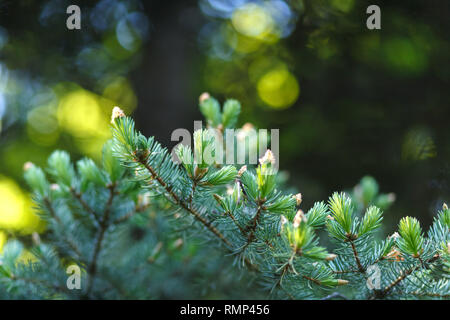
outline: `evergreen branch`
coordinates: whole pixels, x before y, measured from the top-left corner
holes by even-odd
[[[219,230],[212,225],[211,222],[202,217],[200,213],[198,213],[195,209],[191,208],[188,204],[181,200],[178,196],[172,189],[172,187],[165,183],[165,182],[149,164],[141,159],[135,159],[138,161],[146,168],[151,175],[166,191],[171,197],[175,202],[177,204],[194,216],[194,218],[204,225],[204,226],[230,248],[232,248],[232,245]]]
[[[232,244],[222,233],[207,220],[202,217],[192,206],[197,181],[204,178],[203,185],[208,186],[218,185],[235,178],[236,170],[233,166],[222,167],[219,171],[208,172],[208,165],[201,163],[194,167],[191,162],[194,158],[189,148],[181,147],[177,150],[177,154],[187,172],[187,176],[193,181],[187,203],[174,191],[184,187],[176,186],[169,180],[176,181],[180,174],[177,167],[169,163],[167,153],[152,137],[148,140],[138,132],[134,131],[134,122],[120,112],[118,117],[113,118],[114,128],[113,133],[116,144],[115,152],[125,165],[133,166],[137,163],[147,170],[148,175],[142,175],[143,180],[156,181],[173,202],[191,214],[231,248]],[[256,177],[243,171],[238,173],[239,187],[234,189],[230,199],[225,199],[220,196],[215,196],[220,205],[228,212],[228,216],[238,228],[242,236],[246,237],[247,241],[240,251],[244,252],[255,239],[256,230],[261,223],[263,209],[277,214],[286,212],[290,216],[289,212],[296,208],[292,206],[298,201],[289,196],[284,196],[275,189],[276,185],[275,176],[272,168],[275,158],[269,149],[256,169]],[[294,222],[291,244],[294,248],[291,252],[290,258],[287,264],[297,274],[293,265],[296,254],[305,258],[325,261],[334,259],[335,255],[330,255],[322,248],[317,246],[314,239],[311,226]],[[241,189],[247,200],[256,199],[257,211],[245,228],[240,227],[231,211],[239,208],[239,193]],[[341,199],[342,195],[335,194],[337,213],[343,216],[342,220],[351,225],[351,202],[347,199],[343,203]],[[336,286],[346,284],[347,280],[335,279],[330,272],[323,279],[308,275],[304,275],[314,283],[321,286]],[[194,147],[196,154],[201,153],[204,146],[211,144],[211,138],[205,131],[197,130],[194,134]],[[324,205],[318,205],[312,212],[312,223],[316,228],[325,222],[325,214]],[[267,253],[282,249],[273,245],[265,238],[260,244],[267,246]],[[212,116],[217,114],[214,103],[207,106],[204,112]],[[241,255],[245,264],[259,271],[259,268],[245,255]],[[370,230],[372,219],[368,219],[368,226],[365,230]],[[266,206],[262,206],[267,200],[271,202]],[[262,232],[268,232],[264,225]],[[275,236],[280,237],[278,230]],[[255,254],[250,251],[249,255]]]
[[[51,185],[42,169],[32,166],[26,169],[25,178],[35,193],[39,207],[46,215],[54,244],[42,243],[35,248],[36,264],[27,265],[19,260],[27,239],[9,240],[0,256],[0,280],[16,275],[29,280],[37,269],[45,279],[53,279],[60,273],[60,260],[72,259],[61,254],[67,243],[87,270],[88,279],[86,292],[82,297],[75,292],[64,292],[68,298],[152,298],[149,287],[154,288],[155,270],[161,279],[179,277],[179,271],[170,268],[181,261],[183,270],[199,259],[193,259],[189,241],[199,235],[192,226],[197,224],[209,230],[201,233],[210,241],[221,242],[229,253],[266,283],[275,297],[325,299],[345,298],[370,299],[393,297],[449,298],[450,212],[445,204],[425,237],[417,219],[407,217],[401,220],[397,233],[379,243],[374,234],[381,226],[383,211],[372,205],[379,196],[377,183],[365,177],[352,197],[344,193],[333,193],[328,202],[317,202],[306,214],[298,208],[302,198],[300,194],[294,196],[281,192],[273,166],[276,159],[269,149],[254,169],[243,166],[238,170],[234,165],[220,166],[203,162],[194,165],[194,157],[206,146],[214,145],[213,137],[202,129],[194,132],[194,153],[185,145],[176,152],[183,165],[172,163],[169,152],[152,137],[148,139],[134,129],[134,121],[116,107],[113,112],[113,140],[104,147],[102,170],[90,159],[82,159],[73,165],[68,154],[57,150],[49,157],[47,173],[58,185]],[[226,103],[222,112],[217,101],[209,96],[200,101],[202,113],[207,117],[208,127],[219,129],[221,133],[236,122],[240,106],[234,101]],[[366,285],[368,266],[375,264],[393,278],[380,290],[372,290]],[[10,294],[54,297],[59,290],[50,283],[41,284],[37,278],[32,285],[37,286],[49,285],[46,291],[35,293],[20,282]],[[325,226],[336,247],[334,255],[320,246],[316,230]],[[152,202],[151,214],[134,216],[150,207],[142,198],[149,191],[164,196],[165,200]],[[104,204],[103,213],[97,212],[88,204],[95,203],[99,196]],[[79,224],[86,216],[94,219],[96,226]],[[344,296],[339,289],[330,294],[328,289],[347,285]],[[0,297],[3,293],[6,281],[0,281]],[[185,236],[174,241],[173,235],[179,232]],[[110,255],[117,250],[123,253],[119,258]],[[87,264],[81,260],[83,256],[90,257]],[[125,224],[123,228],[111,227],[118,224]],[[176,253],[176,263],[169,259]],[[187,215],[179,215],[181,209]],[[110,267],[112,259],[117,262]]]
[[[422,264],[420,266],[416,266],[409,269],[405,271],[402,271],[399,277],[392,282],[382,290],[377,292],[375,292],[375,297],[378,298],[383,298],[387,295],[388,295],[391,290],[398,285],[410,275],[415,271],[421,268]],[[439,259],[440,257],[441,256],[437,255],[428,260],[427,263],[428,264],[432,263]]]
[[[321,281],[317,279],[303,275],[302,276],[303,278],[307,280],[311,281],[316,284],[318,285],[322,285]]]
[[[377,292],[376,295],[377,298],[384,298],[394,287],[398,285],[408,276],[414,272],[417,268],[418,267],[415,267],[402,272],[400,276],[387,286],[380,292]]]

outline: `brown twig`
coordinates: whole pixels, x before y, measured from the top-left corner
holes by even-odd
[[[302,276],[305,280],[306,279],[313,282],[318,285],[321,285],[322,284],[321,281],[314,278],[312,278],[304,275]]]
[[[243,228],[239,224],[235,217],[231,212],[228,211],[224,213],[229,216],[232,220],[236,226],[237,226],[241,233],[242,234],[246,233],[245,232]]]
[[[261,205],[259,204],[255,215],[248,226],[246,227],[245,231],[246,233],[250,232],[250,234],[248,236],[248,241],[250,242],[253,240],[254,236],[254,232],[255,232],[260,219],[262,208],[261,210]]]
[[[193,182],[190,196],[189,197],[188,201],[190,208],[192,208],[192,204],[193,200],[197,185],[197,180],[195,179],[194,178]]]
[[[258,202],[258,206],[257,211],[255,215],[248,226],[244,230],[243,236],[244,234],[244,236],[248,234],[247,238],[247,242],[243,248],[241,250],[242,253],[255,239],[255,234],[260,218],[262,210],[262,205],[264,201],[259,199],[257,202]]]
[[[371,298],[383,298],[396,286],[401,283],[404,279],[415,271],[419,269],[420,266],[416,266],[414,267],[409,269],[401,273],[401,275],[391,283],[382,290],[380,291],[375,292],[373,297]],[[435,256],[431,258],[426,262],[428,263],[432,263],[441,257],[439,255],[435,255]],[[425,268],[425,265],[421,259],[420,258],[421,266]]]
[[[395,280],[387,286],[380,292],[377,293],[377,298],[382,298],[386,296],[392,288],[393,288],[397,285],[402,281],[415,270],[417,269],[416,267],[405,271],[406,272],[402,272],[400,276]]]
[[[359,272],[361,273],[365,273],[366,270],[365,269],[362,265],[360,261],[358,253],[353,241],[349,239],[349,242],[352,248],[353,253],[358,269]]]

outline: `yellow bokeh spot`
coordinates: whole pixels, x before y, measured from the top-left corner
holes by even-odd
[[[95,159],[99,159],[101,155],[101,147],[106,140],[111,136],[109,124],[111,111],[114,105],[113,101],[109,100],[83,89],[76,89],[62,95],[58,108],[57,116],[60,127],[69,133],[75,138],[75,142],[80,150],[89,156]]]
[[[291,106],[297,99],[300,93],[300,88],[296,78],[287,70],[283,68],[275,69],[268,72],[260,78],[257,84],[257,89],[259,96],[265,103],[274,108],[285,108]]]
[[[103,97],[115,102],[113,104],[120,106],[126,114],[130,114],[137,106],[137,98],[129,82],[126,78],[122,77],[117,77],[108,81],[103,91]]]
[[[263,40],[270,38],[273,34],[275,30],[275,24],[270,13],[266,9],[259,5],[254,3],[249,3],[239,8],[234,11],[231,20],[232,24],[235,29],[244,36],[256,38]]]
[[[19,186],[11,179],[3,177],[0,177],[0,228],[16,230],[20,230],[27,232],[35,230],[39,228],[41,224],[39,219],[32,211],[33,204],[29,196],[21,190]]]
[[[80,89],[66,94],[61,100],[59,106],[57,116],[60,125],[72,135],[79,138],[84,138],[101,135],[105,135],[108,130],[107,124],[101,110],[99,100],[95,95],[85,90]]]
[[[2,252],[3,247],[5,244],[7,240],[6,234],[5,233],[0,231],[0,252]]]

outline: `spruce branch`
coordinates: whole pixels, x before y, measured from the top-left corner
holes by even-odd
[[[178,167],[172,164],[165,149],[163,149],[151,138],[147,140],[138,132],[134,131],[134,122],[124,115],[113,119],[113,135],[115,143],[115,153],[121,159],[123,164],[135,168],[142,167],[149,174],[140,176],[144,183],[148,179],[157,183],[167,197],[176,205],[191,214],[213,234],[226,244],[228,249],[233,252],[236,248],[242,247],[237,253],[241,256],[243,262],[252,269],[260,269],[257,265],[261,263],[254,255],[253,249],[246,254],[244,253],[251,243],[255,243],[255,249],[259,248],[269,253],[280,248],[276,243],[272,245],[269,240],[271,236],[280,237],[279,229],[267,239],[258,239],[257,234],[260,228],[262,233],[269,232],[265,223],[271,220],[275,223],[274,214],[286,212],[288,216],[292,216],[291,212],[299,201],[296,197],[282,195],[275,190],[276,183],[273,168],[275,158],[269,149],[260,161],[260,165],[256,168],[256,176],[243,170],[238,171],[232,166],[227,166],[214,169],[204,162],[192,165],[193,158],[202,159],[198,155],[202,153],[202,148],[212,144],[211,138],[206,131],[198,130],[194,133],[194,140],[195,158],[191,153],[189,148],[183,146],[176,150],[186,172],[186,177],[191,180],[187,196],[183,198],[183,186],[178,185],[180,174]],[[215,187],[235,178],[238,172],[238,180],[232,193],[228,197],[214,196],[215,199],[225,212],[223,216],[229,218],[231,223],[235,225],[239,234],[246,240],[243,246],[235,245],[201,213],[194,208],[196,186],[200,185],[204,188]],[[308,232],[308,238],[304,244],[304,252],[294,251],[294,253],[309,258],[326,260],[329,256],[322,248],[318,248]],[[245,225],[241,226],[233,212],[242,208],[250,209],[254,204],[255,212]],[[211,126],[215,124],[218,117],[214,101],[205,106],[212,109],[206,112],[207,116],[215,118],[210,121]],[[334,281],[327,279],[318,279],[313,283],[321,285],[342,285],[345,281]],[[317,227],[322,219],[317,212],[316,219],[312,219]],[[293,265],[295,257],[291,257],[289,265]],[[240,192],[246,197],[241,200]],[[241,220],[245,217],[240,212]],[[143,173],[139,168],[136,172]]]
[[[40,216],[49,222],[44,241],[33,241],[32,251],[36,259],[36,264],[27,264],[19,260],[26,241],[19,236],[9,240],[0,256],[0,288],[15,294],[37,297],[102,298],[152,298],[149,292],[154,286],[154,272],[165,273],[165,277],[176,277],[179,272],[171,270],[170,256],[175,256],[184,250],[188,253],[181,261],[183,269],[194,263],[189,241],[201,240],[203,247],[196,255],[208,248],[207,255],[232,256],[235,261],[244,266],[267,287],[274,298],[305,299],[379,299],[420,298],[447,299],[450,292],[450,212],[445,204],[425,236],[417,219],[407,217],[401,220],[397,232],[385,239],[379,237],[383,212],[393,200],[392,196],[380,194],[376,180],[365,176],[352,194],[334,192],[327,202],[317,202],[308,210],[301,210],[302,194],[286,194],[279,183],[274,164],[277,160],[269,148],[256,166],[221,165],[201,158],[203,149],[214,147],[215,137],[205,129],[194,131],[194,149],[182,145],[175,151],[182,164],[174,163],[168,151],[152,137],[147,138],[137,131],[133,120],[116,107],[112,115],[113,139],[104,146],[101,168],[88,158],[72,164],[68,153],[56,150],[49,158],[46,172],[31,164],[26,164],[25,179],[33,190]],[[208,94],[200,96],[200,108],[207,120],[207,127],[220,133],[236,124],[241,106],[236,100],[229,100],[222,106]],[[75,263],[85,270],[88,285],[79,293],[58,290],[65,287],[61,280],[66,278],[63,263]],[[380,289],[373,289],[367,285],[373,265],[380,270]],[[323,227],[334,245],[333,253],[318,244],[328,240],[317,236]],[[225,255],[218,250],[217,242],[226,249]],[[113,255],[119,249],[122,256]],[[35,288],[45,288],[41,293]],[[86,218],[95,224],[86,223]]]
[[[381,292],[377,293],[377,297],[379,298],[383,298],[396,286],[415,270],[416,270],[416,268],[412,268],[401,273],[401,275],[395,280],[383,289]]]
[[[393,288],[397,286],[409,276],[422,267],[426,269],[431,264],[439,259],[440,257],[439,255],[435,255],[424,264],[421,261],[421,264],[408,269],[403,271],[401,271],[400,275],[392,282],[385,287],[385,288],[380,291],[376,291],[375,293],[375,297],[379,299],[385,297],[391,292]]]

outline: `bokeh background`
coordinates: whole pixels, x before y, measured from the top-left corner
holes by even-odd
[[[450,201],[450,118],[449,61],[450,1],[443,0],[376,1],[382,11],[382,30],[366,29],[366,8],[374,1],[338,0],[227,0],[141,1],[137,0],[63,1],[1,0],[0,5],[0,230],[0,249],[6,238],[7,230],[21,230],[26,233],[43,228],[32,213],[33,207],[22,177],[24,164],[27,160],[43,166],[51,151],[58,148],[68,150],[74,160],[86,156],[99,160],[102,144],[110,137],[109,126],[111,107],[118,105],[135,118],[138,126],[146,135],[155,135],[162,143],[171,147],[170,135],[175,128],[193,129],[193,121],[202,119],[197,106],[199,95],[206,90],[220,100],[234,98],[241,101],[243,110],[239,125],[250,122],[259,128],[280,128],[280,165],[289,175],[288,184],[302,191],[305,209],[315,201],[326,199],[333,191],[351,189],[364,175],[376,177],[382,191],[396,193],[396,201],[386,214],[386,232],[394,231],[401,216],[408,215],[418,217],[426,228],[443,201]],[[72,3],[81,7],[81,30],[68,30],[66,9]]]

